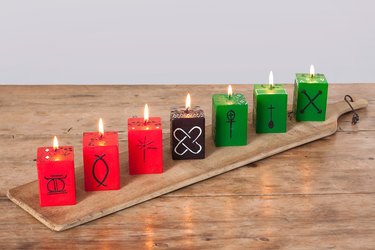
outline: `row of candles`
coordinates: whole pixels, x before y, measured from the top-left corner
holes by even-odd
[[[76,204],[76,195],[74,165],[74,151],[72,146],[59,146],[56,136],[54,138],[53,147],[44,147],[38,148],[37,157],[37,165],[41,206],[49,206],[72,205]],[[118,137],[118,132],[104,132],[103,119],[99,119],[99,132],[84,132],[83,138],[84,182],[86,191],[93,191],[116,190],[120,189],[120,171]],[[160,117],[149,117],[148,105],[146,103],[143,118],[132,117],[128,119],[128,148],[129,174],[148,174],[163,173],[162,121]],[[231,85],[229,85],[227,94],[213,94],[212,99],[212,133],[214,142],[217,147],[228,146],[241,146],[248,144],[248,105],[245,95],[238,93],[233,93]],[[173,160],[201,159],[205,158],[205,118],[204,111],[198,106],[191,106],[191,99],[188,93],[185,106],[172,108],[170,114],[171,152]],[[285,133],[287,129],[287,109],[288,95],[283,85],[274,83],[272,70],[269,76],[269,84],[254,85],[253,98],[253,124],[257,133]],[[297,121],[324,121],[326,111],[328,88],[327,80],[323,74],[316,74],[313,65],[311,65],[309,74],[296,74],[293,105],[293,112]]]

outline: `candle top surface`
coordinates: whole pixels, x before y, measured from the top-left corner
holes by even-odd
[[[280,84],[275,84],[271,89],[269,85],[270,84],[258,84],[254,85],[254,90],[256,93],[257,94],[287,94],[286,89],[285,91],[284,85]]]
[[[237,93],[232,93],[234,94],[230,97],[229,98],[228,94],[214,94],[212,97],[213,102],[218,105],[248,105],[246,98],[243,94]]]
[[[326,79],[324,74],[314,74],[313,78],[309,73],[297,73],[296,75],[296,79],[297,83],[315,83],[328,84],[328,83]]]
[[[109,146],[118,145],[118,133],[114,131],[103,132],[105,134],[101,137],[99,133],[100,132],[84,132],[83,135],[83,146],[93,147],[98,146]]]
[[[61,146],[55,151],[53,147],[39,147],[37,151],[37,161],[42,161],[46,162],[55,161],[73,161],[74,159],[74,151],[72,146]]]
[[[171,117],[172,119],[185,118],[197,118],[204,117],[204,112],[199,106],[195,106],[188,109],[188,112],[184,106],[179,106],[181,107],[171,107]]]
[[[161,118],[159,117],[149,117],[149,119],[147,123],[144,122],[144,118],[132,117],[134,118],[128,118],[128,131],[133,130],[161,130],[162,128]]]

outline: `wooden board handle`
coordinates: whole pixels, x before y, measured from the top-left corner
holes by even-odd
[[[83,177],[78,178],[77,198],[78,202],[76,206],[40,207],[39,200],[38,182],[35,181],[9,190],[7,196],[14,202],[54,231],[62,231],[118,211],[178,189],[229,171],[273,155],[333,134],[337,131],[337,118],[352,109],[343,99],[342,101],[327,105],[327,119],[323,122],[297,122],[293,120],[289,121],[287,133],[267,134],[256,134],[253,128],[249,128],[249,144],[241,147],[215,147],[211,135],[207,135],[206,159],[198,161],[173,161],[170,155],[169,138],[165,138],[164,157],[165,172],[161,175],[129,176],[126,171],[122,176],[125,184],[120,190],[108,192],[85,192],[83,188]],[[354,98],[355,102],[350,102],[354,109],[365,108],[368,104],[367,100]],[[127,155],[127,150],[120,154]]]
[[[338,102],[333,105],[334,106],[331,110],[335,115],[336,113],[336,119],[337,119],[342,115],[351,111],[352,110],[348,104],[344,100],[339,102]],[[354,109],[355,110],[366,108],[368,105],[368,101],[365,99],[361,99],[353,98],[354,101],[350,103]]]

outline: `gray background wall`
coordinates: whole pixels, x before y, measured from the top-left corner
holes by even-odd
[[[5,1],[0,0],[0,82],[4,84],[15,83],[25,84],[72,83],[84,84],[123,83],[251,83],[268,81],[268,72],[273,69],[275,82],[293,82],[294,72],[307,72],[312,62],[318,72],[325,73],[329,81],[337,83],[366,82],[375,82],[375,6],[374,1],[319,0],[303,1],[294,0],[274,1],[170,0],[152,1],[138,0],[134,1],[86,0]]]

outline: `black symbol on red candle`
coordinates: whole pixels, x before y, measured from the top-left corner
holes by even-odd
[[[145,123],[142,118],[142,121],[134,121],[130,123],[132,127],[133,126],[144,126]],[[147,123],[148,125],[157,126],[161,126],[161,123],[153,120],[149,120]]]
[[[95,142],[97,141],[97,138],[90,138],[90,143],[89,141],[88,146],[95,146]]]
[[[154,150],[158,148],[155,147],[151,145],[155,142],[151,141],[147,141],[147,136],[145,136],[143,141],[142,141],[138,139],[138,142],[137,147],[141,150],[143,150],[143,159],[145,163],[146,161],[146,154],[148,150]]]
[[[300,113],[304,113],[304,112],[311,104],[317,111],[317,113],[322,113],[322,110],[318,108],[316,104],[314,102],[322,93],[322,92],[320,89],[318,92],[312,99],[307,92],[305,91],[307,90],[302,90],[302,94],[304,94],[307,98],[309,101],[306,106],[302,109],[301,108]]]
[[[108,176],[109,172],[109,167],[107,163],[104,158],[105,154],[101,154],[103,155],[95,155],[96,158],[93,164],[92,171],[92,173],[93,177],[98,184],[98,186],[96,187],[103,186],[107,186],[104,183],[106,180]],[[98,178],[97,173],[98,169],[99,169],[98,165],[105,168],[105,173],[101,179]],[[100,161],[103,164],[99,164]]]
[[[59,194],[63,194],[66,193],[65,187],[65,183],[64,179],[68,176],[60,175],[52,175],[48,177],[44,177],[47,181],[46,187],[49,195]]]
[[[67,147],[69,148],[65,147],[61,150],[63,150],[62,154],[65,156],[66,156],[70,155],[73,150],[71,147]]]
[[[233,110],[229,110],[226,114],[227,118],[227,123],[231,124],[230,125],[230,138],[232,138],[232,131],[233,123],[236,121],[234,120],[236,115],[234,111]]]
[[[199,126],[195,126],[189,130],[188,133],[181,128],[178,128],[174,130],[173,135],[174,137],[178,142],[174,149],[174,152],[179,155],[183,155],[188,151],[194,154],[198,154],[202,151],[202,146],[197,142],[198,138],[202,135],[202,130]],[[197,135],[193,138],[192,139],[191,135],[193,131],[197,131]],[[195,150],[188,146],[188,145],[192,145],[196,148]],[[178,134],[176,133],[180,131],[182,133],[178,133],[183,137],[179,138]]]
[[[269,108],[268,106],[268,108],[270,111],[270,119],[268,123],[268,126],[271,130],[274,126],[274,123],[272,115],[273,111],[273,109],[274,109],[276,108],[272,106],[272,103]]]

